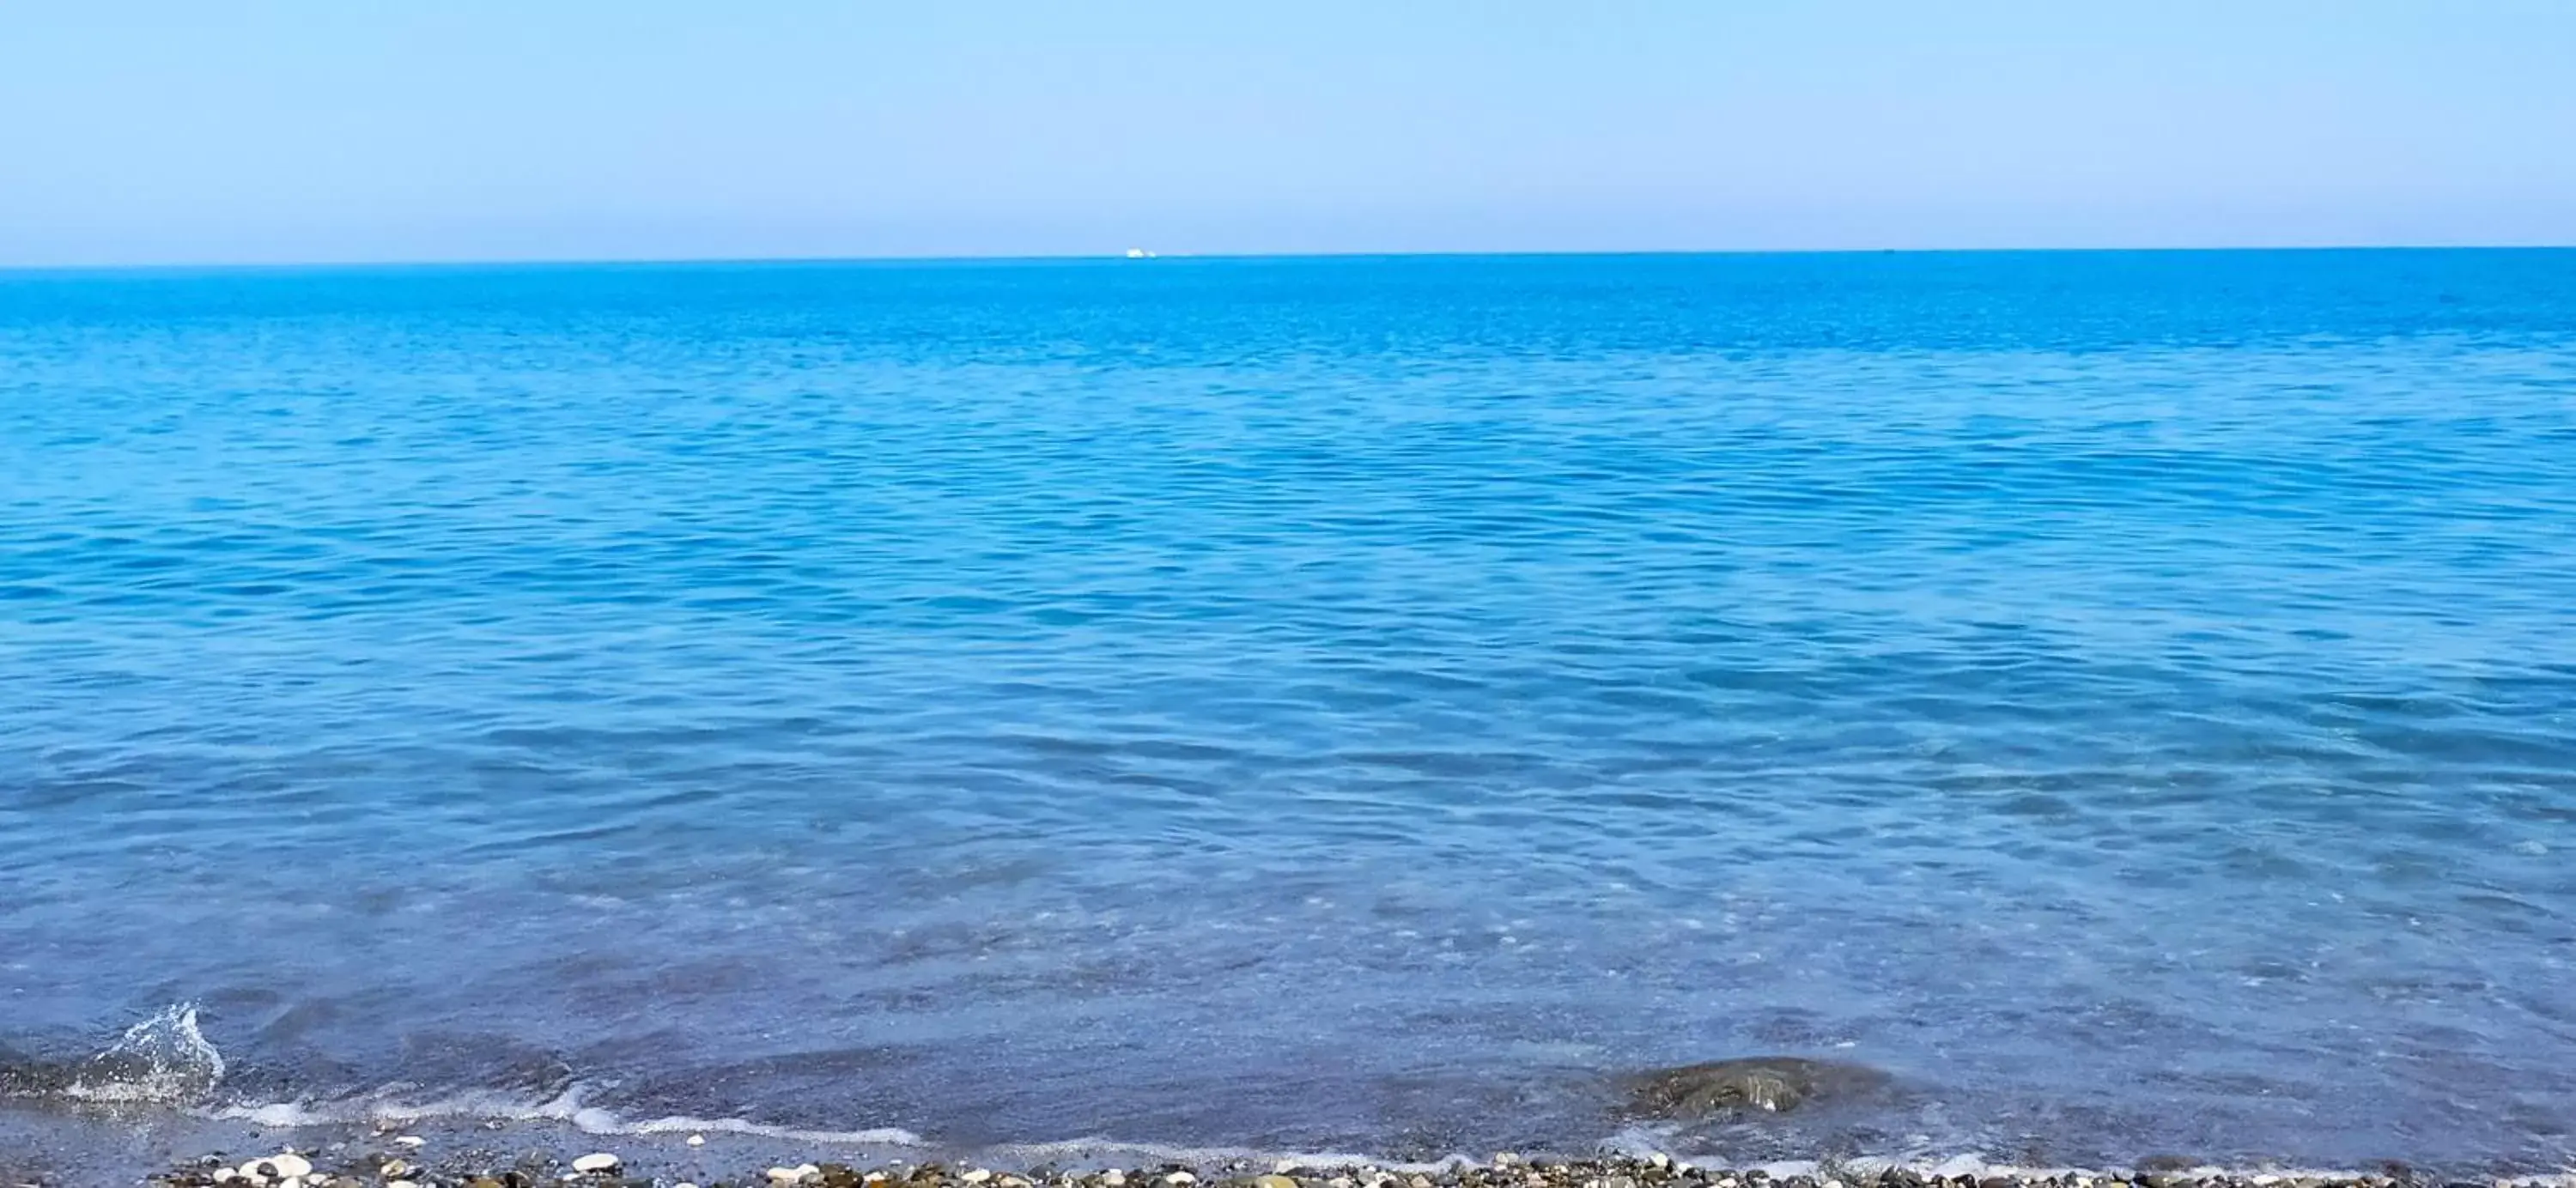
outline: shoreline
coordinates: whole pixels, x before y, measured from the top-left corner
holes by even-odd
[[[462,1122],[420,1119],[283,1128],[204,1118],[142,1122],[131,1116],[39,1117],[0,1111],[0,1188],[683,1188],[1435,1188],[2576,1188],[2576,1166],[2513,1173],[2381,1163],[2365,1168],[2314,1168],[2259,1161],[2155,1157],[2132,1167],[2036,1167],[1959,1154],[1938,1159],[1851,1156],[1765,1162],[1682,1159],[1657,1151],[1456,1155],[1428,1163],[1341,1155],[1290,1157],[1099,1142],[998,1145],[972,1151],[933,1144],[854,1147],[721,1128],[602,1136],[562,1122]]]
[[[1657,1153],[1553,1157],[1499,1153],[1483,1161],[1456,1157],[1434,1164],[1226,1160],[1076,1168],[898,1161],[868,1164],[714,1151],[712,1139],[676,1159],[661,1151],[632,1156],[614,1149],[518,1152],[466,1149],[438,1156],[422,1136],[383,1133],[370,1142],[336,1144],[310,1152],[207,1156],[145,1179],[154,1188],[530,1188],[553,1183],[589,1188],[2433,1188],[2576,1188],[2576,1171],[2475,1180],[2447,1179],[2396,1166],[2370,1171],[2190,1165],[2184,1160],[2159,1161],[2145,1169],[2036,1168],[1994,1164],[1966,1154],[1935,1163],[1862,1158],[1735,1165],[1688,1162]]]

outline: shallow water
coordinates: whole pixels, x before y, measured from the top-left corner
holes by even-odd
[[[1593,1144],[1622,1135],[1612,1082],[1631,1069],[1775,1051],[1859,1061],[1897,1074],[1883,1095],[1652,1140],[1737,1154],[1970,1150],[2036,1162],[2193,1155],[2556,1165],[2576,1149],[2576,252],[2323,252],[1223,261],[0,274],[0,1050],[23,1069],[66,1068],[170,1003],[194,1002],[228,1073],[189,1110],[588,1112],[602,1128],[673,1115],[984,1145],[1075,1139],[1407,1155]]]

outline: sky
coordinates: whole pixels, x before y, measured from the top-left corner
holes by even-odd
[[[741,0],[439,0],[435,3],[221,0],[14,0],[0,4],[0,265],[1092,254],[1712,250],[2576,243],[2576,0],[1551,0]]]

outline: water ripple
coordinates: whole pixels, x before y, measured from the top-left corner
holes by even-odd
[[[56,1046],[195,1000],[244,1100],[579,1092],[614,1110],[994,1140],[1071,1138],[1328,1148],[1583,1146],[1607,1135],[1598,1078],[1621,1068],[1791,1047],[1887,1065],[1907,1087],[1895,1114],[1713,1135],[1736,1153],[1927,1142],[2076,1160],[2163,1152],[2562,1163],[2576,1082],[2576,487],[2576,256],[2537,252],[1405,261],[435,270],[0,277],[0,1049]]]

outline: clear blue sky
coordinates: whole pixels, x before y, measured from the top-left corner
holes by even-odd
[[[24,0],[0,6],[0,264],[1089,253],[1140,245],[1177,252],[1721,249],[2117,245],[2576,243],[2576,0],[2025,0],[1596,0],[1172,0],[828,2]]]

